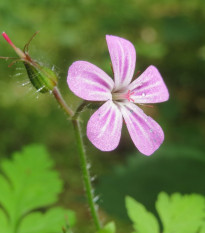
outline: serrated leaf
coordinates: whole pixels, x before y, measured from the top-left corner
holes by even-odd
[[[24,148],[22,152],[14,153],[12,160],[6,160],[1,163],[1,167],[2,175],[0,175],[0,203],[2,210],[0,207],[0,225],[2,233],[11,233],[16,232],[20,233],[24,232],[27,233],[31,232],[54,233],[58,233],[63,225],[61,225],[66,223],[65,218],[66,213],[70,219],[70,224],[74,224],[74,216],[72,211],[59,208],[54,208],[43,214],[39,212],[33,212],[35,209],[44,207],[53,204],[57,201],[58,194],[62,191],[62,183],[58,176],[57,172],[52,169],[53,163],[44,147],[37,145],[32,145]],[[51,230],[50,226],[52,226],[52,232]]]
[[[61,208],[53,208],[45,213],[45,214],[40,213],[42,212],[35,212],[25,217],[21,223],[19,232],[22,233],[54,233],[59,232],[60,229],[66,225],[70,225],[68,226],[71,227],[75,224],[75,216],[74,212],[69,210],[65,210]]]
[[[152,213],[148,212],[144,206],[143,205],[132,198],[128,196],[126,198],[126,206],[129,218],[133,221],[134,225],[133,226],[137,233],[159,233],[159,226],[158,222],[156,218]]]
[[[113,222],[109,222],[109,223],[105,225],[102,229],[101,229],[96,233],[115,233],[116,231],[115,223]]]
[[[200,195],[195,194],[187,195],[183,195],[176,193],[170,196],[163,192],[159,194],[158,199],[156,203],[156,208],[158,212],[163,225],[163,233],[173,233],[171,232],[180,233],[196,233],[201,226],[203,218],[204,204],[204,197]]]

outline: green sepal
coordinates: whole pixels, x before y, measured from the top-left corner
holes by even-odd
[[[24,62],[24,65],[27,71],[28,76],[32,84],[36,89],[37,91],[42,93],[46,93],[53,90],[53,89],[57,84],[58,79],[56,74],[50,69],[42,66],[37,63],[34,63]]]

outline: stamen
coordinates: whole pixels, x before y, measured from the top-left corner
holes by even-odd
[[[129,89],[126,95],[126,99],[131,102],[134,102],[133,98],[129,97],[133,94],[134,94],[134,90],[132,93]]]
[[[112,94],[113,100],[127,100],[131,102],[134,102],[134,100],[135,99],[131,98],[131,95],[135,94],[134,93],[134,91],[132,91],[128,90],[127,93],[114,93]]]

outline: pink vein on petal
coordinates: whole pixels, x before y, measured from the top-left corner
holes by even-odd
[[[122,104],[120,105],[121,109],[121,111],[125,120],[129,133],[135,145],[141,153],[145,154],[146,155],[150,155],[156,151],[162,143],[164,139],[164,134],[161,128],[158,123],[154,121],[151,117],[147,116],[141,109],[132,103],[127,103],[123,105]]]
[[[108,35],[106,35],[107,44],[111,59],[114,73],[115,85],[115,90],[121,89],[129,84],[133,76],[135,68],[136,56],[135,48],[134,47],[131,42],[125,39],[119,37]]]
[[[113,150],[118,146],[120,139],[121,135],[122,121],[122,115],[119,109],[118,108],[112,101],[109,100],[99,108],[91,117],[88,122],[87,127],[87,136],[94,146],[103,151],[109,151]]]
[[[149,66],[141,75],[128,86],[128,89],[133,92],[132,98],[133,98],[135,103],[155,103],[167,101],[169,99],[169,95],[168,90],[165,84],[161,75],[157,69],[157,68],[153,66]]]
[[[111,93],[112,88],[113,90],[114,83],[113,81],[106,73],[96,66],[88,62],[82,61],[77,61],[72,64],[69,69],[68,72],[67,80],[69,88],[78,96],[86,100],[97,101],[105,101],[112,98]]]

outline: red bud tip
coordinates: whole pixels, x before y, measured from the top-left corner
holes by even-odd
[[[26,57],[25,53],[23,52],[18,48],[14,45],[8,36],[4,31],[2,34],[2,35],[5,39],[12,47],[20,57],[20,58],[25,59]]]
[[[2,35],[9,44],[13,47],[16,47],[14,45],[8,36],[4,31],[2,34]]]

